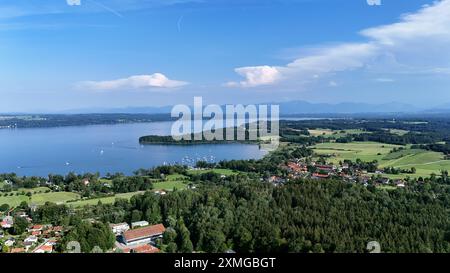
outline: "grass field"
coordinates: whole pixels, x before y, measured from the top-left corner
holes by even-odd
[[[389,131],[391,134],[404,135],[410,132],[406,130],[396,129],[390,129]]]
[[[7,204],[11,206],[11,207],[20,205],[21,202],[26,201],[24,202],[40,205],[44,204],[46,202],[51,202],[59,204],[64,203],[70,200],[80,199],[79,195],[75,193],[63,192],[56,192],[36,194],[32,195],[31,200],[28,196],[22,195],[15,195],[16,192],[12,192],[15,194],[12,196],[6,196],[8,197],[2,196],[0,198],[0,204]]]
[[[172,191],[174,188],[178,190],[186,189],[187,188],[187,184],[185,182],[181,181],[169,181],[165,182],[161,182],[153,183],[154,188],[155,190],[159,190]]]
[[[47,191],[51,191],[51,189],[47,187],[38,187],[36,188],[29,189],[25,188],[20,188],[16,191],[18,192],[22,192],[22,191],[26,193],[31,192],[33,194],[41,193],[45,193]]]
[[[337,163],[342,160],[347,159],[354,161],[359,158],[364,161],[371,161],[376,160],[381,161],[383,157],[387,155],[393,148],[401,146],[395,145],[384,144],[373,142],[354,142],[350,143],[324,143],[318,144],[314,146],[315,153],[322,155],[330,155],[333,157],[330,159],[333,163]]]
[[[338,138],[343,137],[350,134],[360,134],[366,132],[360,129],[337,130],[325,129],[311,129],[309,130],[308,130],[311,136],[325,136],[329,137]]]
[[[78,207],[88,205],[97,205],[100,200],[103,204],[110,204],[114,203],[116,199],[120,198],[129,200],[131,197],[139,194],[143,194],[145,192],[141,191],[137,191],[139,192],[135,192],[127,193],[117,194],[113,196],[98,198],[91,199],[85,200],[81,200],[67,203],[68,206]]]
[[[325,143],[314,146],[315,154],[322,155],[331,155],[330,161],[336,164],[340,161],[347,159],[354,161],[359,158],[364,161],[378,160],[380,168],[388,167],[392,167],[404,169],[411,169],[413,166],[417,170],[416,174],[385,175],[391,178],[402,178],[406,176],[416,177],[423,176],[428,176],[433,173],[439,174],[441,170],[450,170],[450,160],[444,160],[444,155],[441,153],[417,149],[411,149],[407,147],[403,150],[392,153],[389,152],[395,147],[401,146],[369,142],[355,142],[351,143]]]
[[[58,204],[66,203],[68,201],[78,199],[81,197],[78,194],[69,192],[50,192],[52,193],[47,193],[37,194],[33,195],[31,199],[31,203],[34,203],[40,205],[45,203],[46,202],[50,202]]]
[[[179,181],[188,180],[188,177],[181,174],[174,174],[170,175],[167,175],[166,178],[167,181]]]
[[[21,202],[26,201],[24,202],[29,202],[29,198],[27,196],[23,195],[16,196],[14,195],[15,196],[11,196],[3,197],[5,196],[0,196],[0,205],[3,204],[7,204],[11,207],[14,207],[20,205]]]
[[[238,172],[228,169],[223,169],[213,168],[215,169],[197,170],[189,170],[188,173],[193,174],[200,174],[210,172],[214,172],[221,175],[226,175],[226,176],[238,174]]]

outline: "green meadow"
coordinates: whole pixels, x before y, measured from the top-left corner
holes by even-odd
[[[441,153],[417,149],[410,149],[410,146],[405,146],[403,150],[391,153],[389,152],[394,148],[403,146],[378,143],[374,142],[354,142],[350,143],[326,143],[318,144],[313,147],[316,154],[321,155],[326,155],[330,156],[330,161],[335,164],[346,159],[354,161],[359,158],[364,161],[369,161],[378,160],[380,168],[388,167],[392,167],[404,169],[411,169],[413,166],[417,170],[415,174],[385,175],[392,178],[400,178],[408,176],[415,177],[432,175],[432,173],[439,174],[441,170],[450,170],[450,161],[444,159],[444,155]]]
[[[133,196],[144,193],[144,191],[140,191],[136,192],[132,192],[128,193],[117,194],[113,196],[104,197],[89,199],[72,202],[67,203],[68,206],[77,207],[79,207],[87,205],[97,205],[99,201],[104,204],[110,204],[114,203],[116,199],[125,199],[129,200]]]
[[[8,196],[4,196],[4,194],[1,194],[0,199],[0,204],[7,204],[11,206],[11,207],[20,205],[24,201],[30,204],[34,204],[41,205],[47,202],[51,202],[59,204],[66,203],[67,201],[79,199],[80,197],[77,193],[62,192],[58,192],[40,193],[32,195],[31,198],[25,195],[20,194],[19,196],[15,194],[22,191],[15,191],[8,194]],[[12,193],[12,196],[9,195]]]
[[[238,174],[238,172],[228,169],[224,169],[214,168],[214,169],[196,170],[189,170],[188,173],[191,174],[200,174],[204,173],[213,172],[222,175],[226,175],[226,176]]]
[[[174,189],[179,190],[186,189],[187,187],[187,183],[183,181],[166,181],[168,182],[163,182],[153,183],[154,189],[156,190],[160,190],[171,191]]]

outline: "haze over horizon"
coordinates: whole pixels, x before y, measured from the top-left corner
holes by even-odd
[[[245,0],[237,1],[181,0],[173,1],[151,0],[80,0],[80,6],[69,6],[65,0],[34,1],[3,0],[0,8],[0,112],[55,112],[73,109],[166,106],[180,103],[191,104],[194,96],[202,96],[205,103],[226,104],[249,104],[273,102],[306,101],[316,103],[364,103],[376,105],[397,102],[428,110],[448,104],[450,109],[450,94],[446,87],[450,86],[450,1],[414,0],[404,1],[382,0],[382,6],[369,6],[366,0],[287,0],[267,1]]]

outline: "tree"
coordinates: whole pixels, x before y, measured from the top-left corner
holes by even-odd
[[[193,251],[193,246],[192,242],[190,238],[190,233],[186,226],[185,225],[183,220],[179,218],[177,225],[177,231],[178,235],[177,242],[179,252],[184,253],[192,253]]]
[[[2,204],[0,207],[0,211],[3,212],[5,212],[9,210],[10,206],[7,204]]]
[[[80,243],[82,253],[91,253],[95,248],[95,251],[100,251],[98,250],[106,251],[110,249],[114,246],[115,236],[107,225],[99,222],[93,224],[86,222],[80,222],[64,237],[63,242],[63,246],[66,246],[70,241],[75,241]],[[66,250],[66,247],[62,248]]]
[[[141,212],[138,210],[133,210],[131,214],[131,220],[129,221],[134,222],[141,221],[142,217],[142,212]]]
[[[177,251],[177,247],[176,243],[172,242],[168,244],[165,250],[165,252],[170,253],[176,253]]]
[[[173,228],[169,227],[170,228],[167,228],[163,235],[163,241],[165,244],[169,244],[170,243],[175,242],[175,241],[177,237],[177,233]]]
[[[28,224],[27,220],[22,217],[15,217],[14,220],[13,228],[13,232],[15,235],[19,235],[24,233],[26,230],[28,226]]]

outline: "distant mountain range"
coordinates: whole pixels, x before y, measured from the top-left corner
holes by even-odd
[[[430,109],[417,107],[412,105],[396,102],[381,104],[355,103],[349,103],[351,102],[334,104],[324,103],[312,103],[304,101],[289,101],[291,102],[271,103],[263,103],[266,104],[276,104],[280,105],[280,115],[311,114],[349,114],[372,113],[450,113],[450,103],[446,104]],[[172,106],[165,106],[161,107],[136,107],[114,108],[86,108],[61,112],[64,114],[97,113],[113,113],[136,114],[163,114],[171,112]]]

